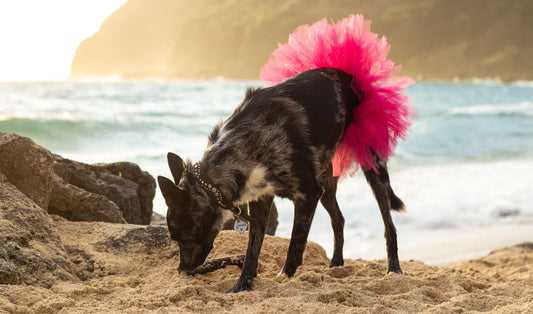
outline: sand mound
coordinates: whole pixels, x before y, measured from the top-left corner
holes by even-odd
[[[165,227],[153,226],[121,225],[105,223],[71,222],[55,217],[56,227],[80,280],[59,282],[49,288],[25,285],[0,285],[0,311],[19,313],[33,312],[46,313],[73,313],[138,312],[152,311],[157,312],[312,312],[323,313],[346,312],[382,313],[387,312],[460,312],[464,311],[533,312],[533,244],[497,250],[486,257],[443,267],[430,266],[417,261],[402,261],[404,276],[393,274],[386,275],[386,261],[347,260],[344,267],[328,269],[328,259],[323,249],[315,243],[308,243],[303,264],[292,279],[277,275],[283,265],[289,240],[277,237],[266,237],[260,258],[259,273],[253,285],[253,291],[227,295],[222,293],[231,288],[241,273],[236,265],[203,275],[188,276],[177,272],[179,250],[169,241]],[[216,240],[214,249],[209,258],[245,253],[247,236],[230,231],[223,231]]]

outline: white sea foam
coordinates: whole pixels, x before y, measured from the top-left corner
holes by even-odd
[[[434,164],[412,167],[398,171],[390,169],[391,182],[396,194],[405,202],[408,214],[392,214],[399,233],[407,241],[417,239],[410,235],[431,234],[435,229],[452,234],[460,230],[512,222],[533,221],[533,160],[526,159],[486,162],[468,163]],[[346,219],[345,231],[346,235],[345,248],[346,256],[356,258],[375,251],[373,247],[377,239],[383,239],[383,225],[377,205],[361,174],[339,184],[338,201]],[[329,218],[323,209],[318,209],[310,239],[321,244],[331,255],[333,245],[331,228],[329,224]],[[290,218],[280,223],[280,231],[286,236],[290,235],[291,222]],[[281,205],[281,210],[292,211],[289,203],[286,209]],[[405,242],[400,245],[410,246],[410,242]],[[287,215],[280,212],[280,217]]]
[[[122,82],[123,80],[120,74],[115,74],[117,75],[113,75],[101,77],[92,77],[88,76],[84,77],[74,78],[69,79],[71,82],[76,83],[111,83]]]
[[[479,115],[477,114],[486,115],[515,114],[521,114],[529,116],[533,116],[533,102],[520,102],[522,103],[506,104],[485,104],[470,106],[462,107],[458,107],[452,108],[448,110],[448,114],[458,114]]]
[[[510,84],[512,85],[522,87],[533,87],[533,81],[521,80],[519,81],[515,81]]]

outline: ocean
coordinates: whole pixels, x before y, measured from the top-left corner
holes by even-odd
[[[505,226],[523,226],[533,222],[533,82],[502,83],[493,81],[451,83],[418,83],[406,89],[418,114],[408,138],[400,143],[388,166],[395,193],[406,203],[408,214],[392,213],[398,231],[400,250],[422,240],[430,241],[433,234],[450,235],[478,228]],[[185,81],[151,82],[38,82],[0,83],[0,132],[17,133],[31,138],[38,144],[64,157],[87,163],[122,161],[132,161],[153,175],[171,176],[166,163],[166,155],[169,150],[194,161],[200,158],[207,143],[207,137],[214,125],[228,116],[241,101],[248,86],[258,86],[260,82],[223,80]],[[362,175],[359,171],[355,176],[344,180],[339,184],[338,201],[345,218],[345,258],[385,257],[382,221],[376,203]],[[309,239],[322,245],[328,254],[332,254],[333,238],[329,218],[323,208],[319,207],[314,219]],[[277,235],[290,237],[293,215],[292,202],[276,198],[280,219]],[[164,215],[167,208],[158,190],[154,203],[154,212]]]

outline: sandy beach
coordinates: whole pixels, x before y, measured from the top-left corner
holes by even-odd
[[[57,283],[49,288],[25,285],[0,285],[0,311],[14,313],[110,313],[115,312],[134,313],[145,312],[168,313],[204,312],[221,313],[240,312],[263,313],[287,312],[344,313],[482,312],[515,313],[533,311],[533,243],[494,250],[484,257],[441,266],[429,265],[414,259],[401,261],[405,275],[386,274],[386,260],[345,260],[345,267],[327,268],[329,261],[323,248],[311,242],[307,246],[303,264],[291,280],[278,274],[284,262],[289,239],[267,236],[260,257],[259,273],[250,292],[235,294],[224,294],[237,280],[241,270],[235,265],[202,275],[190,276],[177,272],[179,250],[167,238],[164,245],[148,241],[138,241],[132,232],[150,234],[155,227],[101,223],[70,222],[56,217],[56,226],[63,242],[69,244],[67,248],[81,279],[77,282],[66,281]],[[208,258],[213,258],[244,254],[248,237],[233,231],[223,231],[216,240],[214,249]],[[417,248],[422,257],[437,252],[452,259],[462,256],[471,246],[466,241],[464,246],[453,238],[442,246],[430,245],[427,251]],[[515,234],[531,239],[530,225]],[[445,263],[444,259],[438,258],[438,262]],[[102,244],[113,242],[111,246]]]
[[[409,234],[403,234],[399,230],[399,258],[419,260],[430,265],[443,266],[471,259],[484,257],[494,250],[500,248],[513,246],[526,241],[533,242],[533,222],[523,222],[496,225],[472,227],[468,229],[452,229],[448,228],[431,230],[423,230],[417,231],[409,230]],[[370,242],[374,248],[365,255],[363,259],[376,259],[385,258],[385,244],[382,238],[377,237]]]

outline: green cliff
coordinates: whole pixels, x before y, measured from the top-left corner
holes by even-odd
[[[298,25],[311,23],[325,17],[338,21],[350,14],[361,14],[372,21],[372,31],[386,36],[392,47],[389,58],[403,66],[402,73],[417,79],[438,80],[481,78],[500,78],[504,80],[533,80],[533,0],[503,0],[372,0],[198,0],[130,0],[109,16],[96,34],[81,43],[72,62],[71,78],[113,76],[118,75],[125,79],[180,78],[211,78],[220,76],[228,78],[257,78],[260,69],[279,42],[286,42],[288,36]]]

